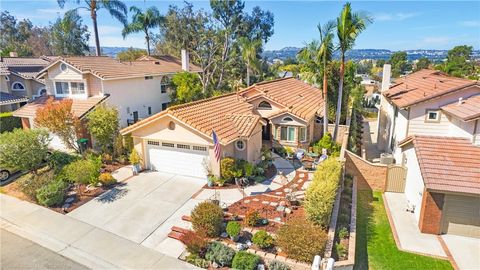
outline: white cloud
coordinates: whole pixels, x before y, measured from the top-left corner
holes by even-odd
[[[467,21],[460,21],[459,24],[460,26],[469,27],[480,27],[480,21],[476,20],[471,20]]]
[[[452,39],[452,38],[444,36],[433,36],[429,37],[425,37],[421,42],[425,45],[436,46],[445,45],[449,43]]]
[[[401,13],[379,13],[374,15],[374,19],[377,21],[401,21],[418,16],[419,15],[421,14],[417,13],[403,13],[399,12]]]

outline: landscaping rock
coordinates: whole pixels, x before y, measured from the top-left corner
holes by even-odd
[[[281,220],[281,217],[277,217],[273,219],[276,220],[274,221],[281,222],[282,218]]]
[[[263,264],[259,264],[258,263],[257,270],[265,270],[265,265]]]
[[[69,191],[68,191],[66,195],[69,197],[71,196],[74,197],[77,195],[77,191],[73,190]]]
[[[285,206],[279,205],[281,206],[279,206],[275,209],[279,212],[283,212],[285,210]]]
[[[278,202],[272,202],[271,201],[270,206],[276,207],[278,204]]]
[[[285,210],[284,210],[286,214],[289,214],[293,211],[289,208],[285,208]]]
[[[252,246],[252,242],[248,240],[247,239],[246,244],[248,247]]]
[[[252,201],[257,202],[260,200],[257,198],[253,198]]]
[[[246,204],[250,203],[250,200],[244,200],[245,205]]]
[[[278,204],[281,206],[285,206],[286,204],[286,202],[284,201],[282,201]]]
[[[68,197],[65,201],[65,203],[70,204],[76,199],[73,197]]]
[[[291,192],[292,190],[289,188],[285,188],[284,192],[285,191],[287,193]]]
[[[242,250],[246,250],[248,248],[247,245],[241,243],[237,243],[236,248],[237,246],[237,249],[241,251]]]
[[[263,202],[261,203],[266,205],[270,203],[267,201],[261,201]]]
[[[274,194],[279,195],[283,194],[281,193],[283,192],[277,192]]]
[[[228,236],[229,235],[225,232],[222,232],[220,236],[223,238],[227,238]]]
[[[68,208],[70,208],[71,204],[69,203],[65,203],[62,207],[62,211],[67,212],[68,212]]]

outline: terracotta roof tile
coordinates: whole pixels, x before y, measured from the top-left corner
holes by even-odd
[[[441,107],[441,109],[447,113],[455,116],[465,121],[470,121],[475,119],[480,118],[480,94],[468,98],[460,102],[455,102]]]
[[[397,106],[403,108],[433,98],[470,86],[474,85],[478,82],[475,81],[449,76],[442,72],[434,70],[424,69],[408,75],[397,80],[383,95]]]
[[[99,97],[90,97],[86,99],[73,99],[72,106],[72,110],[75,116],[81,118],[91,109],[108,97],[109,96],[101,96]],[[31,102],[23,106],[17,110],[13,112],[13,116],[19,117],[23,117],[34,118],[37,110],[45,105],[47,101],[51,96],[46,96],[35,99]],[[59,98],[55,100],[60,100]]]
[[[413,143],[422,175],[426,188],[434,190],[445,191],[480,194],[480,147],[474,146],[469,139],[454,137],[446,137],[432,136],[414,135],[399,143],[402,146]]]

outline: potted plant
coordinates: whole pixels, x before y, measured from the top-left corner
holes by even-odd
[[[226,230],[227,234],[229,235],[232,241],[238,241],[238,237],[241,230],[241,225],[236,221],[230,221],[227,223]]]
[[[211,174],[210,174],[208,175],[207,176],[207,185],[208,187],[212,187],[214,185],[215,181],[215,176]]]
[[[292,159],[293,157],[294,151],[292,147],[285,147],[285,149],[286,155],[288,159]]]
[[[218,177],[214,177],[214,183],[218,185],[219,187],[223,187],[226,181],[224,178]]]
[[[133,165],[132,170],[133,170],[133,174],[136,175],[141,171],[141,167],[140,165],[141,159],[138,153],[135,149],[133,149],[129,157],[129,160],[132,165]]]
[[[241,186],[242,182],[241,181],[242,173],[243,175],[242,169],[235,169],[233,172],[233,176],[235,180],[236,185]]]

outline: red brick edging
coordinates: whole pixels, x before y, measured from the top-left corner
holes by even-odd
[[[437,235],[437,238],[439,241],[450,262],[455,270],[459,270],[459,268],[451,253],[443,239],[440,235]]]

